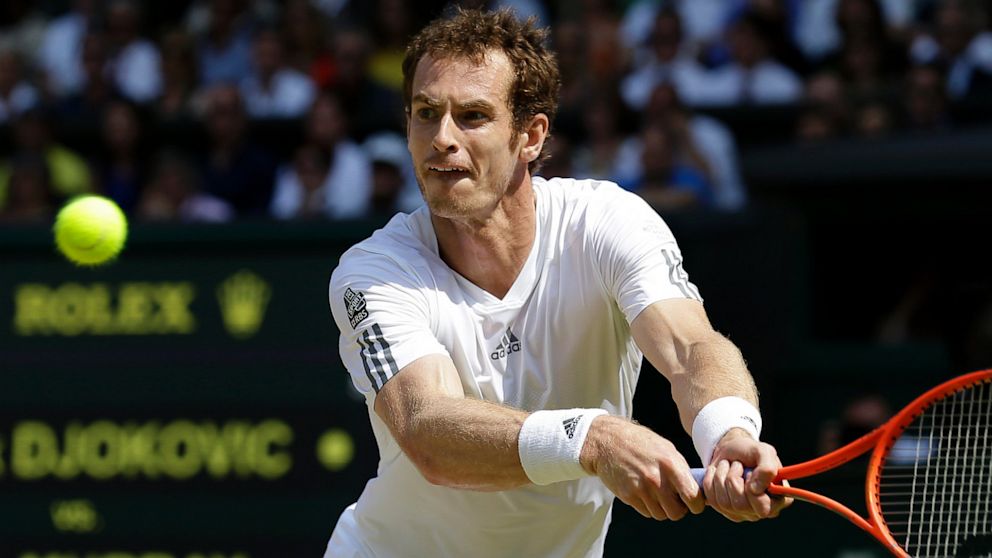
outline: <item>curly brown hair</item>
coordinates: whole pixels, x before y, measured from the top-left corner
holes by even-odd
[[[465,58],[480,64],[489,51],[502,51],[511,63],[515,74],[508,93],[509,109],[513,116],[514,140],[531,118],[543,112],[552,121],[557,110],[560,82],[560,76],[556,56],[546,46],[548,30],[537,26],[535,17],[522,21],[512,11],[505,9],[490,12],[457,8],[451,16],[434,20],[416,35],[408,45],[402,67],[404,79],[403,92],[405,110],[409,116],[411,108],[413,79],[419,61],[427,54],[436,59],[453,58]],[[546,142],[538,158],[529,164],[530,173],[536,172],[549,155]]]

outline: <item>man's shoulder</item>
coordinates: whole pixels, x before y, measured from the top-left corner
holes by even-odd
[[[628,192],[615,183],[607,180],[568,178],[570,177],[556,177],[546,178],[538,176],[533,178],[533,183],[536,190],[551,200],[567,204],[587,204],[599,202],[609,198],[623,196]]]
[[[369,237],[357,243],[343,253],[332,275],[332,284],[338,279],[350,276],[367,276],[382,279],[390,279],[409,274],[410,270],[426,260],[427,254],[427,246],[417,232],[421,217],[418,210],[411,214],[397,214],[383,227],[377,230]]]
[[[622,206],[638,198],[636,195],[624,189],[615,183],[607,180],[563,178],[559,177],[546,179],[535,176],[534,185],[540,196],[547,201],[550,212],[560,212],[566,221],[600,214],[616,206]]]

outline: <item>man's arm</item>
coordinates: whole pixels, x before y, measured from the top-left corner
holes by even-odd
[[[454,365],[447,356],[433,355],[416,360],[398,373],[377,394],[374,407],[377,414],[387,425],[405,453],[429,482],[444,486],[484,491],[516,488],[531,483],[521,463],[518,445],[522,425],[529,415],[525,411],[465,397]],[[598,475],[611,491],[646,517],[658,519],[679,519],[689,511],[700,513],[705,506],[699,488],[688,473],[688,465],[672,444],[648,429],[620,417],[600,416],[592,421],[586,443],[582,447],[579,461],[586,473]],[[592,445],[587,442],[593,436],[599,441]]]
[[[528,413],[482,400],[466,398],[455,367],[449,356],[429,355],[415,361],[404,368],[382,388],[376,397],[374,407],[377,414],[387,425],[402,449],[428,481],[438,485],[477,490],[501,490],[519,487],[530,482],[522,467],[517,448],[519,431]]]
[[[759,399],[753,381],[740,352],[735,345],[712,328],[700,302],[686,299],[671,299],[657,302],[642,311],[631,325],[634,340],[651,363],[666,376],[672,387],[672,396],[678,407],[682,426],[691,434],[694,419],[706,404],[721,397],[734,396],[746,400],[757,408]],[[776,515],[789,502],[771,499],[764,491],[782,466],[773,447],[755,440],[745,430],[734,428],[727,432],[716,446],[703,483],[708,502],[721,513],[734,521],[753,520]],[[744,467],[754,468],[745,487]]]

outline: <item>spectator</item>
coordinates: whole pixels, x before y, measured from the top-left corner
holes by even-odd
[[[938,67],[930,65],[912,67],[906,79],[904,103],[905,115],[905,126],[909,131],[932,133],[944,130],[950,126],[950,117],[948,109],[948,98],[947,91],[944,85],[944,77]]]
[[[652,48],[641,64],[621,82],[621,93],[627,106],[635,110],[644,110],[652,91],[660,84],[666,82],[674,83],[680,93],[688,98],[694,98],[696,89],[703,87],[704,70],[689,54],[684,47],[681,22],[676,11],[670,8],[660,10],[655,19],[654,27],[649,39]]]
[[[22,78],[21,60],[16,52],[8,49],[0,51],[0,124],[4,123],[38,104],[39,100],[39,94],[35,88]]]
[[[879,98],[871,98],[863,100],[856,108],[854,115],[854,131],[856,136],[869,139],[878,139],[889,135],[895,127],[895,118],[890,104]]]
[[[857,38],[851,37],[843,44],[839,59],[839,72],[845,82],[846,88],[851,95],[858,97],[878,96],[885,93],[889,82],[881,45],[878,40],[866,38]]]
[[[804,108],[797,118],[795,132],[796,140],[801,143],[812,144],[839,137],[842,131],[839,127],[834,115],[823,106],[814,105]]]
[[[860,97],[875,97],[886,94],[898,77],[904,74],[907,60],[904,46],[891,38],[879,0],[840,0],[837,10],[836,20],[842,39],[841,46],[826,57],[823,66],[840,73],[850,92]]]
[[[761,34],[767,42],[770,56],[794,72],[801,75],[805,74],[809,70],[807,60],[794,41],[791,29],[791,18],[795,3],[788,0],[748,0],[745,10],[749,11]]]
[[[83,78],[81,89],[65,98],[58,106],[60,115],[78,125],[92,129],[96,128],[106,105],[117,96],[117,88],[108,77],[107,64],[106,40],[103,34],[92,32],[83,38],[81,59]]]
[[[277,180],[270,210],[273,216],[282,219],[311,217],[318,214],[335,219],[361,218],[368,215],[371,208],[372,184],[372,170],[370,162],[360,147],[346,137],[347,120],[339,101],[332,94],[323,94],[317,98],[307,119],[307,143],[296,152],[293,165],[280,170]]]
[[[814,112],[822,113],[827,129],[831,131],[830,136],[839,135],[847,126],[849,115],[848,97],[843,80],[837,72],[828,70],[823,70],[811,76],[806,82],[805,87],[804,100],[807,105],[814,108]]]
[[[331,48],[331,43],[325,19],[320,11],[308,0],[291,0],[285,5],[281,30],[284,41],[287,65],[292,68],[309,76],[318,88],[326,88],[334,81],[337,70]]]
[[[329,177],[330,159],[327,151],[308,143],[298,148],[294,156],[291,166],[282,169],[278,172],[272,204],[270,210],[273,216],[280,219],[302,219],[321,218],[326,216],[327,192],[325,185]]]
[[[988,15],[977,2],[968,0],[941,0],[935,14],[935,31],[933,35],[920,35],[912,45],[911,54],[916,64],[938,64],[946,71],[946,86],[951,99],[958,99],[971,94],[977,95],[992,90],[992,33],[983,29]]]
[[[687,209],[694,206],[711,207],[713,203],[713,196],[705,171],[680,160],[678,137],[674,131],[658,123],[649,123],[643,130],[639,138],[640,144],[640,168],[638,173],[624,181],[622,186],[637,193],[659,211]]]
[[[36,156],[44,160],[47,165],[51,187],[59,200],[90,191],[92,181],[87,164],[80,156],[56,142],[52,137],[48,119],[49,115],[39,108],[34,108],[20,115],[13,123],[13,128],[16,150],[25,156]],[[10,164],[0,164],[0,197],[8,190],[11,173]]]
[[[220,84],[238,84],[250,75],[251,27],[248,15],[244,13],[243,3],[236,0],[210,0],[207,28],[198,41],[197,56],[199,63],[201,85],[207,88]]]
[[[254,118],[295,118],[303,115],[312,104],[316,91],[314,84],[308,76],[286,65],[284,61],[284,50],[281,38],[275,30],[263,29],[256,34],[253,43],[253,71],[241,84],[241,91],[248,114]]]
[[[621,133],[620,116],[623,111],[623,107],[619,100],[610,95],[599,95],[584,104],[584,142],[576,148],[573,163],[575,169],[580,177],[617,181],[623,173],[618,156],[621,146],[627,138]]]
[[[48,223],[53,216],[57,205],[57,199],[50,185],[48,168],[45,159],[36,154],[26,153],[14,157],[9,166],[8,184],[6,192],[0,188],[0,223]]]
[[[109,65],[114,84],[123,95],[133,102],[141,104],[149,103],[160,95],[162,89],[161,58],[157,48],[152,42],[140,36],[141,24],[141,13],[137,4],[132,0],[113,0],[107,10],[107,35],[110,48]]]
[[[732,132],[719,120],[703,114],[692,113],[681,100],[673,84],[663,83],[653,91],[644,115],[646,121],[659,123],[674,132],[679,144],[685,148],[685,155],[692,161],[696,168],[708,170],[708,178],[713,190],[712,208],[727,211],[741,210],[747,204],[747,194],[738,165],[737,145]]]
[[[26,58],[33,58],[38,51],[43,40],[46,23],[44,16],[39,7],[40,2],[33,2],[29,0],[3,0],[0,4],[0,51],[11,50]]]
[[[96,15],[96,0],[74,0],[71,9],[66,13],[52,20],[47,27],[39,55],[39,62],[46,75],[47,88],[55,97],[65,97],[79,92],[86,80],[82,59],[83,43],[85,37],[89,33]]]
[[[726,25],[731,19],[734,10],[740,6],[741,2],[736,0],[674,0],[670,2],[657,0],[635,0],[624,13],[622,32],[625,44],[631,48],[645,40],[651,32],[651,23],[662,7],[671,5],[676,12],[684,27],[684,37],[688,51],[695,55],[706,45],[719,41],[726,29]]]
[[[607,83],[610,89],[623,78],[623,73],[629,65],[628,57],[620,37],[621,21],[615,9],[615,2],[611,0],[585,0],[582,4],[581,16],[579,20],[583,31],[587,57],[586,68],[593,88],[602,89]],[[601,90],[593,93],[600,94],[606,92]]]
[[[423,201],[416,179],[405,138],[395,133],[383,132],[368,138],[362,146],[372,165],[371,215],[383,218],[390,217],[398,212],[409,212],[422,205]]]
[[[255,216],[265,213],[269,205],[275,173],[275,162],[271,154],[252,143],[247,137],[246,116],[243,103],[237,88],[229,85],[218,85],[205,92],[206,115],[205,120],[209,145],[200,162],[202,175],[207,192],[229,203],[240,215]]]
[[[201,181],[194,168],[182,155],[168,151],[160,154],[154,167],[151,181],[145,186],[136,211],[138,219],[148,221],[208,222],[217,223],[230,221],[234,216],[234,209],[222,200],[203,192],[200,187]]]
[[[162,94],[156,104],[159,117],[165,120],[174,120],[190,116],[195,112],[194,107],[198,71],[192,41],[182,30],[174,29],[165,33],[161,41],[163,49],[162,69],[163,79],[163,87]]]
[[[94,166],[102,193],[115,201],[125,212],[130,213],[134,210],[140,194],[140,189],[146,180],[144,174],[146,166],[143,154],[144,144],[140,120],[135,107],[123,101],[117,101],[108,105],[103,115],[101,130],[103,136],[102,155]]]
[[[732,62],[710,72],[706,79],[706,85],[686,92],[685,100],[690,104],[722,106],[744,104],[778,104],[796,102],[802,95],[802,82],[797,75],[770,56],[768,43],[760,33],[760,24],[752,14],[745,14],[729,29]]]
[[[339,99],[349,117],[351,135],[359,140],[364,140],[368,135],[381,131],[393,131],[405,134],[405,125],[401,99],[398,93],[381,85],[372,79],[368,72],[368,62],[370,53],[369,36],[362,31],[355,28],[340,31],[335,40],[335,59],[337,67],[336,79],[331,84],[330,88]]]
[[[803,0],[792,4],[795,8],[793,31],[795,41],[810,61],[818,63],[831,54],[838,51],[847,36],[856,35],[890,39],[905,34],[913,20],[918,2],[903,0]]]
[[[372,80],[396,92],[401,90],[403,81],[402,64],[407,39],[411,36],[414,31],[409,11],[409,6],[404,0],[374,0],[375,9],[373,13],[372,33],[376,38],[369,61],[369,74]]]

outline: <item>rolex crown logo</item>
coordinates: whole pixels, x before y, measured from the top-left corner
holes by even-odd
[[[263,323],[265,311],[271,295],[271,288],[265,280],[248,270],[241,270],[225,280],[217,289],[217,295],[225,327],[232,336],[238,338],[247,338],[253,336]]]

